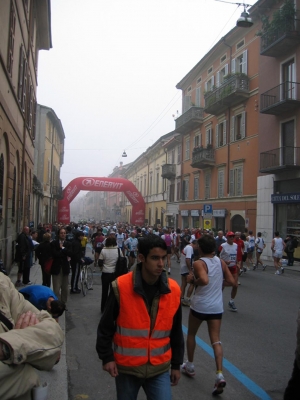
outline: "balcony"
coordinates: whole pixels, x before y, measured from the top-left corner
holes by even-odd
[[[292,50],[296,46],[300,43],[300,31],[296,28],[299,22],[299,21],[293,18],[287,18],[280,23],[282,24],[275,29],[270,29],[264,33],[261,37],[260,54],[265,56],[274,57],[280,57],[286,54]]]
[[[52,188],[52,192],[53,198],[54,198],[58,200],[62,200],[63,198],[63,188],[60,186],[53,186]]]
[[[249,97],[249,78],[244,74],[236,74],[231,76],[224,81],[221,86],[211,91],[207,92],[204,96],[205,100],[205,104],[204,111],[209,114],[217,115],[225,111],[229,107],[233,106],[246,99]]]
[[[296,148],[292,146],[285,146],[265,152],[260,153],[260,173],[274,173],[289,170],[300,169],[300,148],[298,147]]]
[[[210,167],[215,165],[214,150],[212,147],[206,148],[199,147],[201,148],[195,148],[193,151],[192,156],[192,160],[191,167],[201,169],[205,168]]]
[[[262,94],[261,93],[260,112],[266,114],[279,115],[286,112],[294,110],[300,106],[300,97],[299,92],[300,88],[299,83],[287,81],[277,86]]]
[[[166,179],[170,180],[175,178],[176,176],[176,165],[174,164],[164,164],[162,167],[162,173],[161,177],[164,179]]]
[[[203,114],[204,116],[203,108],[192,106],[192,107],[179,117],[176,119],[175,124],[175,128],[176,132],[183,133],[184,133],[195,128],[201,124],[203,123]]]

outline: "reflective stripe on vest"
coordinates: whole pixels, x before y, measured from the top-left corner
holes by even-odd
[[[153,330],[151,337],[154,338],[161,338],[168,337],[170,336],[171,330],[166,330],[168,331],[162,330],[155,330],[154,332]]]
[[[156,356],[161,355],[165,353],[171,348],[170,343],[168,343],[168,344],[162,347],[151,350],[151,356]]]
[[[144,337],[149,337],[149,330],[139,329],[132,329],[126,328],[119,326],[116,327],[116,332],[123,336]]]
[[[114,352],[115,352],[124,356],[137,357],[143,357],[147,356],[147,349],[145,348],[126,348],[116,345],[114,345]]]

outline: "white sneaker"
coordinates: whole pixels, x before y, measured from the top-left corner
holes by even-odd
[[[216,374],[215,384],[212,393],[212,395],[218,395],[222,393],[223,392],[223,388],[226,386],[226,382],[222,373],[217,373],[219,374]]]
[[[275,275],[281,275],[282,273],[282,271],[281,273],[278,269],[275,273]]]
[[[170,276],[171,272],[171,269],[169,267],[168,269],[168,273]]]
[[[188,362],[183,363],[181,367],[182,371],[182,372],[191,377],[195,376],[194,364],[190,362],[186,361]]]

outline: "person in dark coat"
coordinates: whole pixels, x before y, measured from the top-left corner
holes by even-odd
[[[85,234],[81,231],[77,231],[75,234],[75,238],[72,242],[72,255],[71,264],[72,272],[71,283],[71,287],[70,294],[77,294],[81,292],[81,291],[78,287],[78,281],[80,273],[81,264],[81,260],[84,255],[82,250],[81,241]]]
[[[52,252],[50,240],[51,240],[51,234],[46,232],[43,236],[43,241],[39,245],[35,251],[35,253],[38,259],[41,266],[42,272],[42,285],[45,286],[50,287],[51,285],[51,275],[45,272],[45,263],[48,259],[52,257]]]
[[[66,235],[66,231],[64,228],[60,228],[57,233],[58,239],[51,241],[51,249],[53,261],[51,268],[51,272],[53,284],[53,290],[57,297],[66,305],[67,301],[68,293],[68,277],[70,270],[70,262],[72,255],[72,245],[65,240]]]
[[[32,242],[29,238],[29,227],[25,226],[20,234],[17,239],[17,244],[16,248],[15,261],[18,262],[18,271],[17,280],[15,286],[18,287],[25,285],[32,284],[30,281],[30,256],[33,249]],[[21,281],[22,277],[24,279]]]

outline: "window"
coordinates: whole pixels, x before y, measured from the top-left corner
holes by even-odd
[[[177,181],[177,200],[178,202],[181,198],[180,193],[181,195],[181,182],[179,181]]]
[[[205,144],[206,148],[208,145],[212,145],[212,129],[211,125],[207,127],[206,128]]]
[[[48,159],[48,183],[50,186],[51,181],[50,183],[51,179],[51,166],[50,159]]]
[[[190,109],[191,105],[191,96],[184,96],[183,101],[183,112],[185,112]]]
[[[196,90],[196,98],[195,105],[198,107],[200,107],[201,101],[201,87],[197,87]]]
[[[187,91],[190,92],[192,88],[191,86],[190,86]]]
[[[199,198],[199,177],[197,176],[198,177],[194,177],[194,200],[198,200]]]
[[[221,85],[224,81],[224,76],[228,75],[228,64],[226,64],[221,70],[217,72],[216,79],[216,85],[217,87]]]
[[[201,83],[202,79],[200,76],[197,80],[197,84]]]
[[[190,138],[187,138],[185,141],[185,160],[189,160],[190,156]]]
[[[175,163],[175,149],[174,147],[171,151],[171,161],[170,159],[172,165],[173,164]]]
[[[236,46],[236,48],[237,50],[241,48],[243,45],[244,47],[245,42],[244,39],[243,40],[239,42]]]
[[[232,74],[237,73],[242,73],[247,74],[247,50],[245,50],[242,54],[234,59],[232,59],[231,66],[231,72]]]
[[[230,170],[230,188],[229,192],[230,196],[241,196],[243,193],[243,166],[237,166]]]
[[[18,100],[21,107],[23,113],[25,113],[26,98],[27,82],[27,70],[28,66],[23,47],[21,44],[20,51],[19,69],[18,86]]]
[[[204,195],[205,199],[211,198],[210,197],[210,193],[211,177],[211,173],[207,171],[206,173],[205,171],[205,178],[204,176],[205,184],[205,191]]]
[[[210,67],[207,72],[208,76],[213,70],[213,67]]]
[[[3,208],[4,204],[3,202],[4,184],[4,159],[3,154],[1,154],[0,159],[0,207],[0,216],[3,217]]]
[[[188,200],[189,188],[189,181],[188,179],[184,179],[183,181],[182,192],[182,200]]]
[[[213,90],[214,86],[214,76],[212,76],[205,84],[205,88],[206,92]]]
[[[142,195],[143,187],[143,182],[141,177],[140,182],[140,192]]]
[[[13,60],[14,48],[15,36],[15,32],[16,16],[13,2],[11,0],[10,19],[9,34],[8,53],[7,68],[8,72],[12,77]]]
[[[220,60],[220,63],[222,63],[226,60],[227,56],[226,54],[222,56]]]
[[[17,185],[16,176],[16,167],[14,167],[13,178],[12,196],[12,210],[11,215],[13,219],[15,217],[16,203],[16,183]]]
[[[246,113],[242,111],[242,113],[232,117],[231,120],[231,125],[230,140],[231,142],[239,140],[245,138],[246,134],[245,130],[245,117]]]
[[[196,135],[195,134],[194,141],[194,147],[200,147],[201,145],[202,140],[201,139],[201,133]]]
[[[148,195],[147,194],[146,185],[146,177],[144,177],[144,196]]]
[[[152,190],[153,178],[151,173],[150,177],[149,186],[149,195],[152,195]]]
[[[282,65],[282,83],[283,83],[282,87],[280,100],[296,99],[296,84],[293,82],[296,82],[296,79],[295,62],[293,58],[286,63]]]
[[[216,147],[220,147],[224,145],[226,145],[227,140],[226,133],[226,121],[224,121],[217,125],[216,126]]]
[[[33,123],[33,118],[34,100],[34,92],[32,83],[30,78],[28,89],[28,96],[27,109],[27,113],[26,118],[27,126],[30,132],[32,131]]]
[[[225,170],[221,169],[219,170],[218,171],[218,198],[223,198],[224,196],[224,171]]]
[[[156,194],[160,193],[159,192],[159,172],[157,172],[156,177]]]
[[[175,184],[170,184],[169,191],[169,200],[170,202],[174,202],[175,198]]]
[[[181,157],[182,147],[180,143],[177,147],[177,163],[180,164],[181,162]]]

